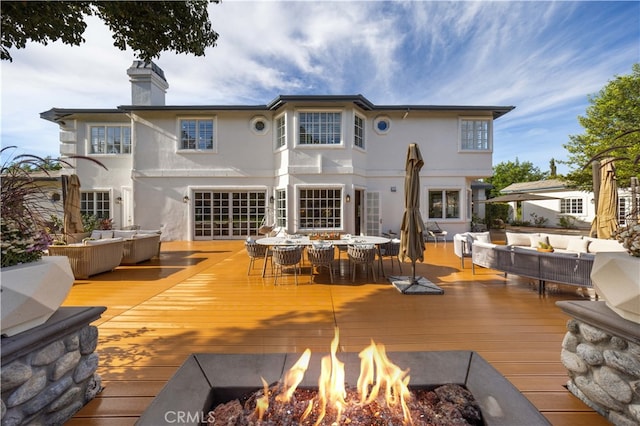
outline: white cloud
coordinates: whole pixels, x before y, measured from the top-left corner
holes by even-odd
[[[495,162],[510,160],[527,148],[529,158],[538,158],[544,168],[551,156],[562,158],[566,155],[562,147],[569,135],[581,132],[575,116],[585,113],[588,95],[596,93],[617,74],[628,74],[638,58],[639,4],[631,2],[592,3],[588,2],[438,2],[419,1],[397,2],[358,1],[346,2],[224,2],[210,6],[210,19],[220,35],[217,47],[208,49],[204,58],[165,52],[157,62],[164,71],[170,85],[166,104],[265,104],[280,94],[362,94],[377,104],[421,104],[514,105],[518,108],[496,122]],[[114,47],[107,27],[92,17],[85,35],[86,43],[78,48],[55,43],[45,46],[30,43],[25,50],[13,51],[14,63],[0,63],[2,84],[2,146],[14,144],[41,155],[58,155],[58,127],[39,118],[39,113],[54,107],[81,108],[110,108],[130,103],[130,88],[126,70],[134,59],[132,51],[121,52]]]

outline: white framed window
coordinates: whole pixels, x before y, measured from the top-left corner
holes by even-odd
[[[326,112],[309,111],[307,112],[299,112],[298,115],[299,124],[298,129],[298,143],[301,145],[337,145],[342,143],[342,116],[341,112],[324,111]]]
[[[286,137],[286,116],[287,115],[283,114],[276,118],[275,127],[276,148],[285,147],[287,142]]]
[[[343,193],[342,188],[333,188],[328,187],[324,188],[299,188],[298,209],[300,216],[300,225],[301,229],[311,230],[318,229],[341,229],[342,225]]]
[[[286,189],[275,189],[275,210],[276,224],[277,226],[287,228],[287,206]]]
[[[491,142],[491,129],[492,121],[487,118],[460,118],[459,122],[460,134],[460,149],[463,151],[489,151],[492,149]]]
[[[131,154],[131,127],[128,125],[101,124],[101,125],[89,125],[90,143],[89,154]]]
[[[380,199],[380,192],[366,192],[366,222],[365,227],[366,231],[366,235],[372,236],[376,236],[381,234],[380,223],[381,216]]]
[[[183,118],[179,119],[179,132],[180,136],[179,145],[179,150],[206,151],[213,151],[216,149],[215,118]]]
[[[364,149],[365,147],[365,121],[363,117],[358,114],[354,114],[354,146]]]
[[[429,219],[459,219],[461,214],[460,202],[461,200],[461,191],[458,189],[450,190],[452,189],[442,190],[438,189],[428,190],[428,215]]]
[[[95,216],[102,219],[107,219],[111,217],[110,212],[110,191],[81,191],[81,214]]]
[[[560,214],[580,215],[584,214],[583,199],[579,197],[571,197],[567,198],[561,199],[560,206]]]

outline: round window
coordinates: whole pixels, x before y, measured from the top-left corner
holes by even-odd
[[[255,133],[259,135],[265,135],[269,130],[269,124],[267,120],[264,116],[256,116],[251,119],[250,124],[250,129]]]
[[[381,134],[385,134],[389,131],[391,123],[390,124],[390,119],[386,116],[379,116],[381,117],[377,117],[374,121],[374,129],[377,133]]]

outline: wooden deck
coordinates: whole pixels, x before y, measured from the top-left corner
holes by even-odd
[[[77,281],[66,301],[65,306],[104,306],[108,308],[96,324],[99,329],[100,374],[105,389],[69,421],[67,425],[132,425],[190,353],[264,353],[301,352],[307,347],[316,352],[327,353],[336,325],[340,330],[340,350],[358,352],[374,340],[385,345],[389,351],[474,350],[503,374],[555,425],[607,425],[606,421],[565,389],[567,374],[559,359],[567,318],[555,305],[557,300],[580,299],[574,288],[558,288],[541,297],[530,281],[516,277],[505,278],[497,272],[479,268],[473,276],[469,264],[463,271],[450,243],[428,243],[424,263],[416,264],[416,270],[444,289],[445,295],[402,295],[382,278],[374,283],[358,277],[354,285],[344,273],[331,285],[325,269],[312,285],[304,274],[296,287],[292,277],[286,277],[282,285],[274,286],[272,277],[260,278],[261,261],[247,277],[248,257],[241,241],[213,241],[209,242],[165,242],[159,259],[133,266],[121,267],[112,272]],[[405,264],[404,273],[410,271],[410,264]]]

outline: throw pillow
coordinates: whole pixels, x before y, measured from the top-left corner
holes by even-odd
[[[530,238],[530,234],[517,233],[511,232],[506,232],[506,240],[507,245],[516,246],[530,246],[531,243]]]
[[[568,242],[567,246],[567,250],[573,252],[580,253],[584,253],[588,252],[589,241],[588,240],[580,239],[570,239]]]

